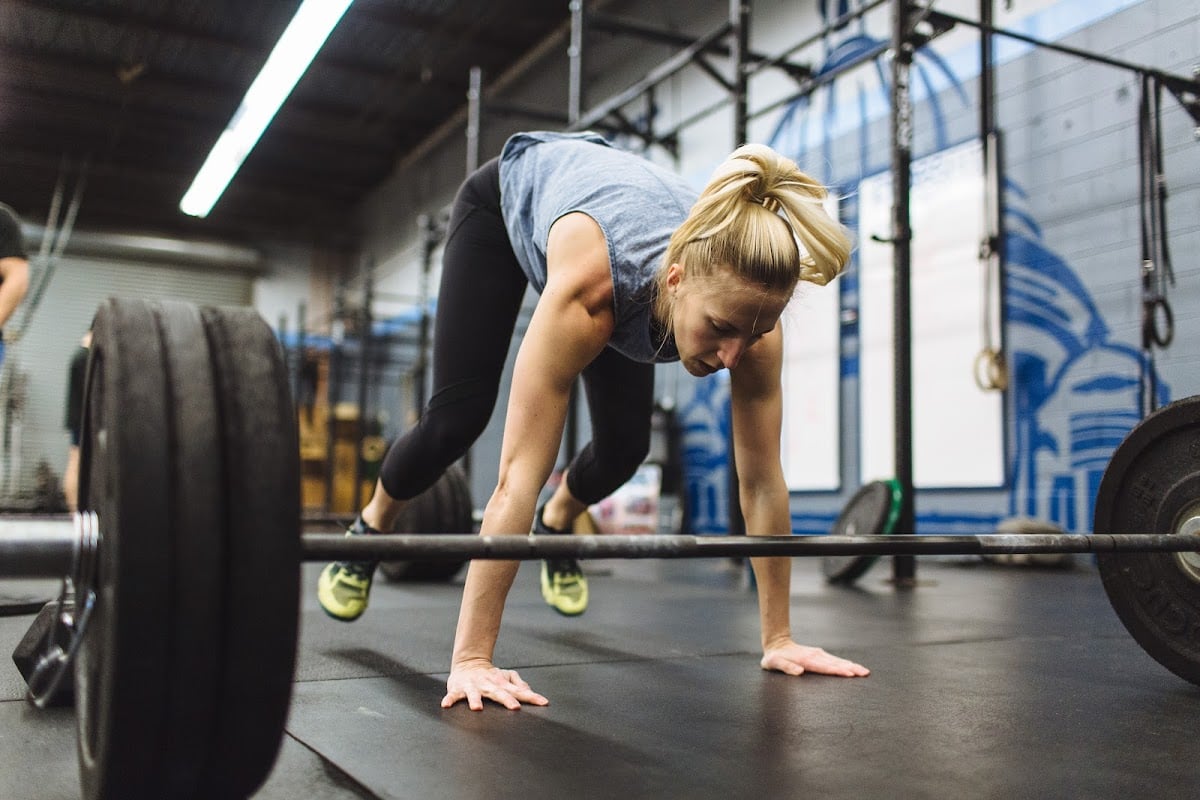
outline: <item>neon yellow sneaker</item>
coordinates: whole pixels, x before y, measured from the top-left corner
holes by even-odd
[[[549,559],[542,562],[540,582],[542,595],[546,603],[564,616],[578,616],[586,611],[588,603],[588,585],[579,562],[574,559]],[[543,522],[544,505],[535,515],[533,533],[540,535],[561,534],[565,532],[550,527]]]
[[[377,562],[338,561],[327,565],[321,573],[318,581],[317,594],[319,603],[326,614],[337,620],[349,622],[358,619],[367,608],[372,580]],[[379,532],[362,522],[361,515],[347,530],[347,536],[366,535]]]
[[[588,604],[588,585],[579,562],[573,559],[552,559],[543,561],[541,571],[541,589],[544,600],[559,613],[566,616],[578,616],[586,611]]]

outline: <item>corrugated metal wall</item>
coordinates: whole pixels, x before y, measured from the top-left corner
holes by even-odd
[[[60,481],[70,443],[64,424],[69,363],[101,300],[110,296],[177,299],[206,304],[233,305],[250,304],[253,273],[167,263],[145,263],[93,258],[65,257],[58,260],[41,301],[19,341],[8,343],[0,381],[0,506],[11,509],[33,508],[38,493],[37,466],[43,461]],[[33,291],[6,328],[6,334],[18,328],[33,295]],[[31,284],[38,281],[46,269],[34,258]]]

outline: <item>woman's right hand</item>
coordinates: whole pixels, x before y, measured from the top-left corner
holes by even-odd
[[[516,671],[497,668],[488,661],[482,661],[453,666],[447,681],[447,693],[440,703],[443,708],[449,708],[465,698],[471,711],[483,710],[483,699],[487,698],[512,710],[518,710],[522,703],[541,706],[549,705],[548,699],[532,690]]]

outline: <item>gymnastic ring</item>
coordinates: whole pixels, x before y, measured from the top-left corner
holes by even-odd
[[[976,357],[973,366],[973,376],[976,384],[982,391],[1004,391],[1008,385],[1008,372],[1004,356],[1001,351],[991,348],[983,348]]]

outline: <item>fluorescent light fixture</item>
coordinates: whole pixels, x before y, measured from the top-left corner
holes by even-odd
[[[304,0],[272,51],[266,62],[180,202],[180,210],[192,216],[206,217],[258,140],[345,12],[352,0]]]

